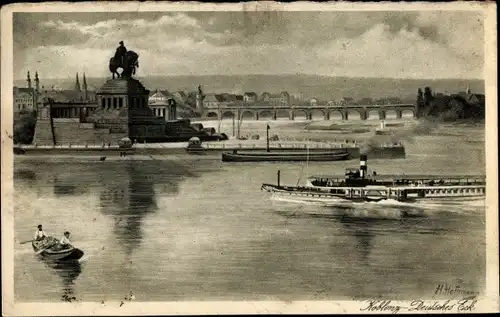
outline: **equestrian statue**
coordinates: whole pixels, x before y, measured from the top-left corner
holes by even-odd
[[[113,75],[113,79],[115,79],[115,73],[118,78],[122,77],[130,77],[135,74],[136,70],[139,66],[138,59],[138,54],[133,51],[128,51],[124,45],[124,41],[120,41],[119,46],[116,50],[114,57],[111,58],[109,64],[109,69]],[[117,72],[118,68],[122,68],[122,72],[121,75]]]

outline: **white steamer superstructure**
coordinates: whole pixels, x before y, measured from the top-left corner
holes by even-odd
[[[359,169],[347,169],[344,177],[336,177],[320,176],[308,178],[306,186],[281,186],[278,178],[278,185],[263,184],[261,189],[271,193],[275,196],[290,200],[295,200],[315,202],[333,202],[337,200],[364,201],[376,201],[391,199],[399,201],[410,202],[425,199],[442,199],[467,200],[484,199],[486,188],[485,176],[469,175],[451,175],[447,176],[425,175],[379,176],[375,172],[368,176],[367,155],[361,155]]]

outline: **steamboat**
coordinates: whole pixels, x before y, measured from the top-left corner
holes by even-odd
[[[378,175],[374,172],[368,176],[367,155],[360,155],[360,169],[347,168],[344,177],[328,176],[309,177],[305,186],[284,186],[280,184],[280,171],[278,171],[277,185],[269,184],[263,184],[260,189],[271,193],[274,197],[283,198],[294,201],[331,203],[340,200],[345,200],[359,202],[381,201],[390,199],[402,202],[414,202],[425,199],[438,199],[469,200],[484,199],[486,190],[486,177],[479,175],[455,175],[447,176],[425,175]]]

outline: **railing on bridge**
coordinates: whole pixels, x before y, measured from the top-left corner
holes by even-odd
[[[239,118],[245,113],[250,113],[254,119],[258,120],[265,111],[267,116],[270,114],[273,120],[277,120],[278,117],[282,118],[285,112],[290,120],[294,120],[300,116],[305,115],[306,120],[313,120],[314,113],[321,112],[324,120],[331,120],[332,115],[337,116],[340,114],[342,120],[348,120],[354,111],[358,113],[361,120],[372,119],[375,111],[377,119],[383,120],[387,119],[389,114],[395,113],[395,119],[402,119],[404,112],[411,111],[413,119],[417,117],[416,108],[415,104],[385,104],[379,105],[375,104],[367,105],[322,105],[312,106],[308,105],[276,106],[268,105],[270,106],[253,106],[251,104],[244,106],[230,106],[207,108],[204,109],[203,118],[220,118],[227,117],[227,114],[230,113],[230,117]]]
[[[252,104],[240,105],[209,106],[205,106],[204,109],[215,110],[235,110],[240,109],[257,110],[284,109],[288,110],[295,109],[333,109],[354,108],[358,108],[362,109],[367,108],[382,108],[380,109],[389,108],[414,108],[416,104],[402,103],[400,104],[373,104],[367,105],[345,104],[341,104],[339,105],[335,104],[315,105],[317,106],[307,105],[300,105],[278,106],[268,105],[270,106],[252,106]]]
[[[337,143],[315,142],[311,143],[297,142],[270,142],[270,148],[276,149],[280,148],[321,149],[353,148],[357,147],[357,143]],[[65,149],[70,148],[74,149],[113,148],[118,148],[119,145],[107,143],[98,143],[76,144],[66,143],[68,144],[48,145],[41,145],[33,144],[25,145],[21,144],[15,145],[16,148],[33,149]],[[243,142],[239,143],[229,142],[230,143],[216,142],[205,142],[201,145],[207,149],[230,149],[237,148],[242,149],[265,148],[267,143],[263,142],[258,143],[254,142],[248,143]],[[189,142],[174,142],[172,143],[140,143],[134,144],[134,147],[139,148],[185,148]]]

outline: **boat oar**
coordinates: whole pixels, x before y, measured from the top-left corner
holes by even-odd
[[[20,242],[20,244],[25,244],[31,242],[33,242],[33,240],[28,240]]]

